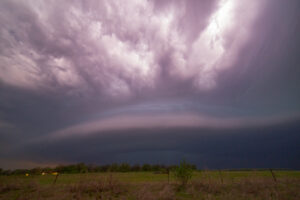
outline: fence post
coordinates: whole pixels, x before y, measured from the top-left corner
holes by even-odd
[[[272,169],[269,169],[272,175],[274,182],[278,183],[277,182],[277,180],[275,175]]]
[[[53,181],[53,186],[55,184],[59,175],[59,173],[58,173],[55,178],[54,183]]]
[[[167,167],[168,180],[168,185],[169,183],[170,170],[169,167],[168,169]]]
[[[219,172],[220,177],[221,181],[222,185],[223,183],[223,179],[222,175],[221,170],[218,170]]]

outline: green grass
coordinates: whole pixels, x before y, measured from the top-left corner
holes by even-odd
[[[270,171],[198,171],[193,173],[193,176],[187,187],[183,189],[179,187],[173,175],[170,176],[170,183],[168,184],[168,174],[156,174],[152,172],[105,173],[69,174],[60,174],[55,184],[53,184],[55,176],[50,174],[46,175],[31,175],[27,177],[24,175],[0,176],[0,199],[79,199],[130,199],[134,200],[153,199],[177,199],[181,200],[188,199],[283,199],[300,199],[300,171],[273,171],[276,177],[277,182],[275,182]]]

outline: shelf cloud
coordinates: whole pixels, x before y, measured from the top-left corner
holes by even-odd
[[[175,145],[166,147],[163,151],[182,156],[201,154],[200,149],[188,150],[188,141],[192,142],[196,130],[202,135],[204,129],[214,132],[235,133],[266,128],[265,134],[273,131],[272,127],[287,127],[287,132],[291,134],[299,129],[293,125],[299,121],[300,111],[299,72],[299,13],[300,3],[296,0],[290,0],[284,3],[279,0],[251,0],[247,1],[229,0],[132,0],[68,1],[2,0],[0,6],[0,148],[0,165],[5,162],[5,166],[19,167],[20,163],[48,163],[53,164],[64,159],[70,162],[86,161],[99,162],[90,158],[95,151],[85,144],[86,156],[75,157],[67,153],[60,160],[40,149],[40,145],[46,143],[50,138],[49,152],[55,149],[55,142],[60,145],[66,144],[66,152],[80,145],[75,138],[73,147],[66,139],[72,141],[72,137],[84,137],[89,142],[94,138],[103,137],[111,131],[117,141],[110,140],[112,146],[119,144],[118,135],[128,135],[133,129],[136,136],[145,132],[149,135],[159,133],[163,137],[167,137],[171,130],[181,129],[180,136],[173,138],[180,143],[185,131],[193,132],[181,148]],[[142,150],[122,157],[120,152],[135,148],[136,143],[129,142],[125,149],[111,148],[100,158],[105,162],[117,162],[108,158],[109,153],[114,154],[116,159],[132,158],[137,154],[142,157],[142,151],[160,151],[154,147],[136,148]],[[300,167],[299,163],[294,163],[286,167]],[[278,150],[278,143],[269,145]],[[299,137],[290,136],[298,141]],[[253,137],[260,137],[253,132]]]

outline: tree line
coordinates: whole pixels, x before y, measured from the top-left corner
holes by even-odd
[[[68,174],[83,173],[109,172],[137,172],[141,171],[145,172],[150,171],[160,173],[166,173],[171,170],[175,169],[178,165],[169,165],[149,164],[145,164],[141,165],[137,164],[131,165],[127,163],[119,163],[121,164],[116,163],[104,165],[95,165],[91,164],[87,165],[84,163],[79,163],[77,164],[63,165],[59,165],[55,167],[51,168],[52,167],[38,167],[30,169],[24,169],[6,170],[2,170],[0,167],[0,174],[3,175],[16,175],[27,174],[38,175],[44,173],[51,173],[55,172]],[[192,164],[188,164],[190,169],[197,170],[196,165]]]

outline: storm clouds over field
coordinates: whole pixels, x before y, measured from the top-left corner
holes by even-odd
[[[183,157],[201,167],[216,168],[265,167],[300,168],[300,73],[300,4],[298,0],[158,0],[129,0],[71,1],[1,0],[0,5],[0,168],[18,168],[61,163],[83,162],[100,164],[115,162],[174,164]]]

